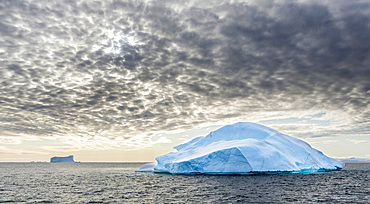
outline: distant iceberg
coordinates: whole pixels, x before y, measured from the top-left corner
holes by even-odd
[[[345,167],[344,163],[338,161],[325,155],[321,152],[313,148],[304,141],[285,135],[265,126],[253,123],[241,122],[225,126],[211,133],[206,136],[198,137],[184,144],[174,147],[177,151],[156,158],[156,163],[145,164],[137,171],[148,172],[178,174],[257,174],[264,173],[268,174],[281,173],[307,173],[321,171],[328,171],[339,170]]]
[[[50,160],[51,163],[75,163],[74,158],[73,160],[73,155],[69,155],[71,156],[63,157],[52,157]]]

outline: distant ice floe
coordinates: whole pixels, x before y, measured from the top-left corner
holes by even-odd
[[[339,170],[345,167],[345,164],[327,156],[315,149],[305,142],[299,139],[280,133],[275,130],[259,124],[244,122],[241,122],[225,126],[215,131],[210,133],[206,136],[198,137],[184,144],[174,147],[177,151],[156,158],[157,163],[144,164],[137,172],[147,172],[177,174],[251,174],[300,173],[309,173],[321,171],[328,171]]]

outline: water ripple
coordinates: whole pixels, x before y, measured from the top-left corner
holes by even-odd
[[[370,164],[348,164],[344,171],[311,174],[264,175],[250,176],[215,176],[199,175],[195,176],[140,173],[133,172],[142,165],[138,163],[87,163],[65,164],[37,163],[0,163],[0,203],[22,202],[33,203],[120,203],[124,202],[133,203],[217,203],[258,202],[293,203],[315,203],[319,202],[332,203],[343,202],[354,203],[367,203],[370,199]]]

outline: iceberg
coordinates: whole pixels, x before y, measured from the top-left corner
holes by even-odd
[[[152,163],[148,163],[141,166],[139,170],[136,170],[136,172],[153,172],[154,167],[158,164],[155,162]]]
[[[71,156],[63,157],[52,157],[50,160],[51,163],[75,163],[74,158],[73,160],[73,155],[69,155]]]
[[[281,133],[275,130],[265,126],[253,123],[245,122],[240,122],[234,124],[225,126],[205,136],[198,137],[186,143],[174,147],[177,151],[156,158],[156,163],[145,164],[137,171],[146,172],[177,174],[253,174],[298,173],[309,173],[321,171],[330,171],[339,170],[345,167],[345,164],[325,155],[320,151],[313,148],[307,143],[301,140]]]

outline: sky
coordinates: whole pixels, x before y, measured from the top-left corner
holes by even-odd
[[[212,1],[182,0],[83,1],[78,0],[0,0],[0,161],[49,161],[50,157],[74,154],[76,161],[153,161],[155,157],[173,151],[172,147],[228,124],[241,121],[254,122],[268,126],[288,135],[302,139],[329,156],[337,158],[370,158],[370,2],[366,0],[216,0]]]

